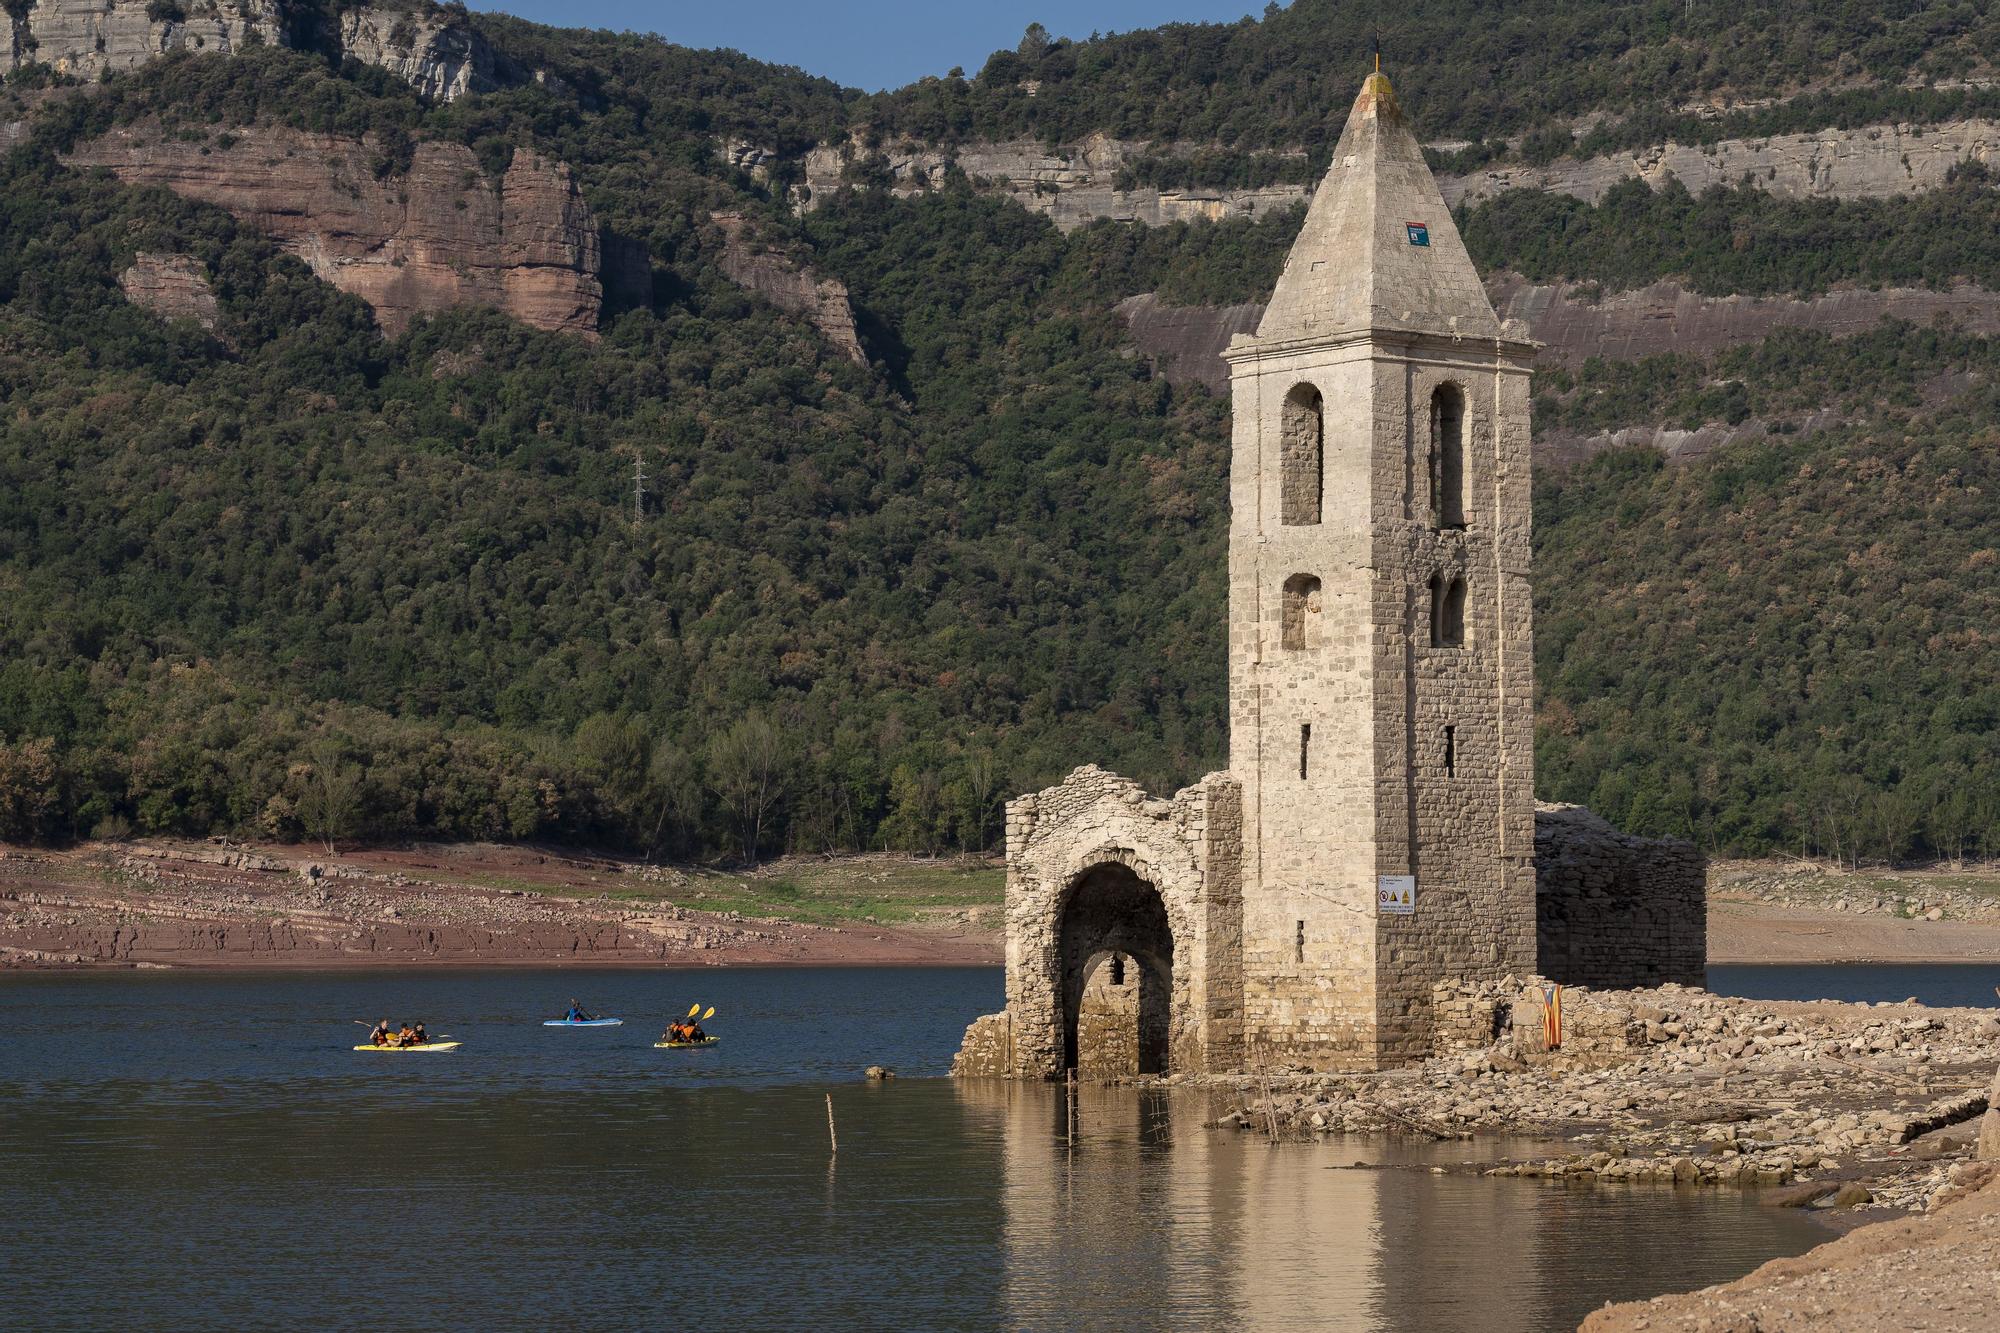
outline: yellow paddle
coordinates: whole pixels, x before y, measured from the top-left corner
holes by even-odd
[[[693,1019],[701,1007],[697,1001],[688,1011],[686,1017]]]
[[[715,1006],[710,1006],[706,1012],[701,1015],[700,1021],[704,1022],[713,1017],[716,1011]]]

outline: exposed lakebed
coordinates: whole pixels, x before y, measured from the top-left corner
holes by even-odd
[[[1205,1128],[1216,1106],[1204,1092],[1085,1088],[1070,1148],[1060,1089],[938,1079],[969,1017],[999,1005],[998,969],[516,971],[47,974],[1,978],[0,1177],[13,1184],[0,1270],[12,1308],[43,1328],[116,1324],[487,1327],[839,1324],[885,1327],[1220,1326],[1530,1330],[1567,1328],[1600,1303],[1721,1281],[1824,1238],[1810,1220],[1731,1191],[1599,1186],[1422,1170],[1535,1146],[1499,1140],[1425,1145],[1366,1136],[1268,1146],[1259,1137]],[[362,1018],[419,1018],[466,1043],[451,1055],[381,1056],[351,1052]],[[652,1050],[660,1022],[696,1001],[717,1006],[718,1047],[688,1053]],[[589,1032],[540,1028],[572,995],[628,1024]],[[904,1073],[887,1086],[859,1081],[872,1062]],[[828,1154],[825,1094],[838,1116],[839,1157]]]

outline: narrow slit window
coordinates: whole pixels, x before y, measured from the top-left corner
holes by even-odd
[[[1125,976],[1124,959],[1122,955],[1114,955],[1111,960],[1110,985],[1122,987],[1125,983]]]
[[[1304,963],[1305,923],[1301,920],[1296,923],[1295,942],[1295,962]]]
[[[1311,730],[1311,724],[1302,724],[1300,730],[1299,765],[1299,775],[1302,781],[1308,777]]]
[[[1455,744],[1455,726],[1448,725],[1443,728],[1443,755],[1444,769],[1446,776],[1453,776],[1455,772],[1456,749]]]

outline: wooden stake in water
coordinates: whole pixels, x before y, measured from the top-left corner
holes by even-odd
[[[833,1155],[837,1155],[837,1135],[835,1125],[834,1113],[831,1095],[827,1093],[826,1100],[827,1116],[831,1151]]]
[[[1065,1108],[1066,1146],[1072,1150],[1074,1146],[1076,1123],[1077,1071],[1072,1067],[1067,1071]]]

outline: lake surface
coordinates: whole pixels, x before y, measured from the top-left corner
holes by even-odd
[[[968,1019],[1000,1005],[998,969],[692,970],[226,974],[106,973],[0,976],[0,1183],[0,1313],[14,1327],[615,1328],[641,1326],[948,1328],[1291,1328],[1518,1331],[1572,1328],[1595,1305],[1723,1280],[1826,1238],[1808,1219],[1719,1191],[1565,1186],[1425,1171],[1468,1145],[1408,1146],[1366,1138],[1270,1148],[1254,1135],[1202,1128],[1215,1111],[1202,1096],[1085,1088],[1070,1147],[1061,1089],[939,1079]],[[452,1054],[354,1053],[365,1020],[419,1018],[466,1043]],[[717,1047],[654,1051],[660,1023],[696,1002],[716,1005]],[[542,1029],[572,995],[628,1025],[594,1030]],[[903,1071],[887,1086],[858,1080],[871,1062]],[[826,1094],[837,1113],[838,1157],[828,1151]]]
[[[1912,998],[1932,1007],[1999,1007],[2000,959],[1992,964],[1786,964],[1711,966],[1708,970],[1708,988],[1716,993],[1758,999],[1894,1002]]]

